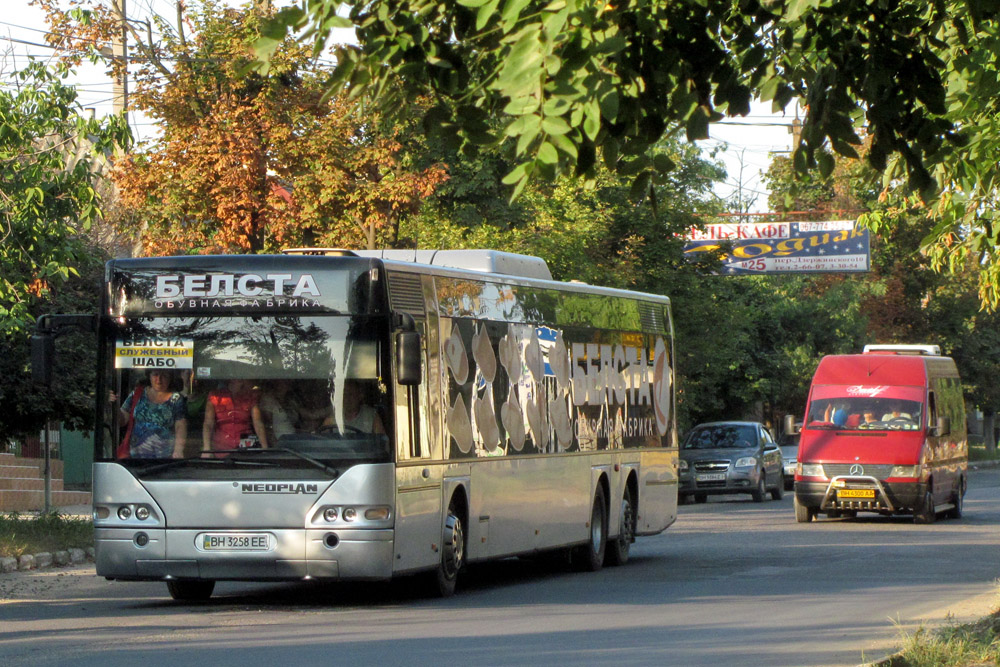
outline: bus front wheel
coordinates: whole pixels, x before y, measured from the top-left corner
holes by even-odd
[[[172,599],[180,601],[202,601],[210,598],[214,589],[215,581],[211,580],[206,581],[202,580],[194,581],[189,581],[175,580],[167,582],[167,587]]]
[[[441,558],[436,573],[437,592],[442,597],[450,597],[455,593],[458,575],[465,563],[465,539],[463,525],[457,502],[453,499],[449,507],[444,526],[442,541]]]
[[[586,545],[580,547],[579,553],[582,558],[580,565],[583,570],[592,572],[600,570],[604,561],[607,544],[607,533],[608,515],[604,489],[599,483],[594,494],[590,524],[590,539]]]

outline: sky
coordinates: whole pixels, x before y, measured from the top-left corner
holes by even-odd
[[[727,181],[716,186],[716,195],[727,199],[739,196],[748,204],[743,207],[751,212],[767,212],[767,192],[760,175],[767,169],[772,153],[786,153],[791,149],[792,137],[790,130],[795,112],[792,108],[784,114],[771,114],[770,103],[754,103],[748,117],[731,119],[710,125],[711,139],[699,142],[704,151],[719,150],[718,159],[722,160],[728,173]],[[45,45],[46,26],[42,12],[28,4],[29,0],[5,0],[0,20],[0,85],[9,85],[13,71],[25,65],[29,55],[42,59],[50,57],[53,50]],[[81,107],[94,109],[98,116],[111,113],[112,99],[112,82],[99,67],[85,63],[74,78]],[[142,17],[154,12],[170,17],[174,15],[174,0],[128,0],[129,15]],[[141,138],[155,137],[155,127],[149,119],[137,114],[131,114],[129,120],[134,133]]]

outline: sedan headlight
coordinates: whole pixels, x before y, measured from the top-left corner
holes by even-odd
[[[799,463],[799,466],[797,474],[804,477],[826,477],[822,464],[806,463]]]
[[[757,464],[757,459],[754,457],[742,457],[737,460],[734,467],[755,467]]]

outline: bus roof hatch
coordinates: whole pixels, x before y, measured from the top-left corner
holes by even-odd
[[[409,262],[488,273],[545,280],[553,280],[545,261],[538,257],[492,250],[475,249],[469,250],[460,249],[448,250],[393,249],[391,250],[354,250],[355,254],[362,257],[375,257],[392,261]]]

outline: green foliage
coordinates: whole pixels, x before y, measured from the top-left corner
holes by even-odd
[[[122,119],[116,118],[101,122],[80,116],[74,89],[62,82],[63,72],[52,72],[41,63],[34,62],[16,74],[20,85],[16,88],[0,90],[0,161],[3,165],[3,180],[0,189],[0,227],[3,241],[0,245],[0,334],[7,336],[23,335],[33,322],[33,311],[50,289],[61,284],[77,273],[76,267],[85,251],[74,235],[88,230],[100,216],[95,170],[100,160],[107,158],[115,146],[128,142],[128,131]]]

